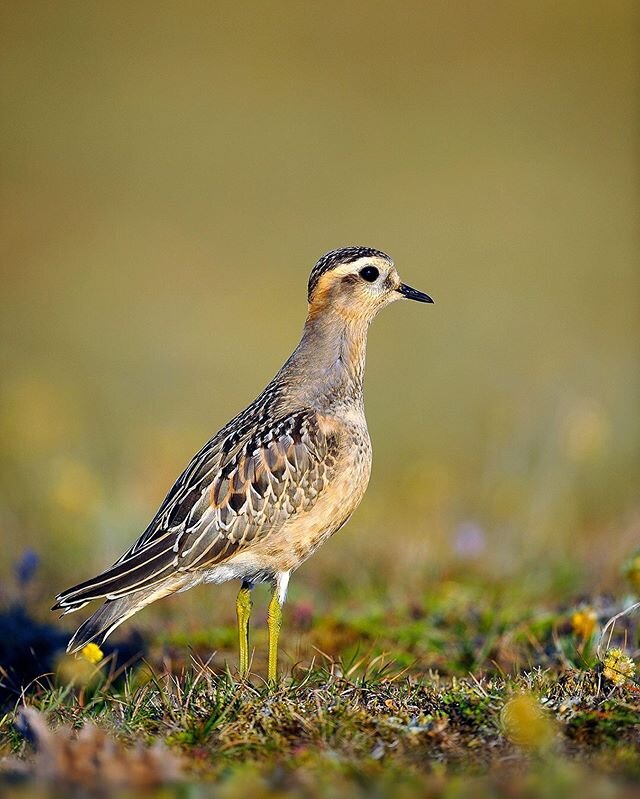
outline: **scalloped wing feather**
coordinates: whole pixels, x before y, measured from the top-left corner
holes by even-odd
[[[217,436],[197,454],[172,488],[150,526],[122,558],[100,575],[60,594],[57,606],[69,612],[94,599],[105,596],[115,599],[163,581],[172,574],[203,570],[224,561],[248,545],[277,531],[295,514],[310,510],[334,476],[336,459],[336,438],[322,431],[317,415],[313,410],[303,410],[287,416],[272,424],[245,425],[226,436]]]

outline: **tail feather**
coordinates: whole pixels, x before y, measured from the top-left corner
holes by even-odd
[[[86,620],[82,624],[71,638],[67,647],[67,652],[74,653],[79,651],[87,644],[94,641],[101,645],[105,640],[119,625],[136,612],[137,608],[132,606],[131,597],[124,598],[105,602]]]
[[[162,585],[154,586],[145,588],[117,599],[108,600],[103,604],[82,624],[71,638],[67,647],[67,652],[74,653],[79,651],[87,644],[94,641],[102,644],[111,633],[121,624],[148,604],[173,593],[194,583],[193,575],[183,575],[173,579],[164,581]]]
[[[175,554],[172,543],[163,538],[125,561],[119,562],[100,574],[63,592],[57,596],[53,610],[62,609],[66,612],[72,612],[88,602],[105,596],[110,600],[116,600],[139,591],[166,579],[175,567]]]

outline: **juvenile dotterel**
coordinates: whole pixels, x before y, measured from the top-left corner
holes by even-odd
[[[290,574],[349,519],[364,494],[370,476],[371,448],[363,406],[363,378],[368,325],[381,308],[402,297],[430,303],[432,298],[402,283],[389,255],[369,247],[348,247],[327,252],[313,267],[308,284],[309,309],[302,338],[292,355],[256,400],[227,424],[197,453],[170,491],[147,529],[126,553],[105,572],[58,595],[55,608],[70,613],[101,597],[106,600],[72,637],[67,650],[75,652],[96,639],[103,641],[117,626],[151,602],[203,582],[242,581],[237,603],[240,654],[239,671],[245,677],[249,667],[248,629],[253,585],[267,581],[274,585],[269,610],[269,680],[276,680],[278,636]]]

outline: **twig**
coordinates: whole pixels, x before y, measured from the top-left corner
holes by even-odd
[[[604,627],[601,634],[597,649],[597,656],[599,660],[602,660],[602,645],[607,632],[610,627],[609,637],[606,648],[608,649],[613,634],[613,630],[618,619],[632,612],[640,607],[640,602],[637,602],[629,607],[611,617]]]

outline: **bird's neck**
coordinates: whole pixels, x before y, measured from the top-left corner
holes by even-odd
[[[355,404],[362,407],[363,397],[363,384],[368,326],[368,321],[360,316],[348,318],[329,310],[321,315],[310,314],[306,321],[301,341],[277,377],[286,384],[288,397],[308,406],[329,411],[335,407]]]

